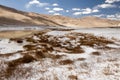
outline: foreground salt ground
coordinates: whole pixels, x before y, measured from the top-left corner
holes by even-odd
[[[0,42],[1,52],[0,57],[0,80],[120,80],[120,43],[118,38],[118,40],[114,39],[109,39],[102,37],[98,37],[91,34],[81,33],[77,31],[73,30],[63,31],[58,30],[50,31],[43,30],[38,33],[31,36],[25,37],[27,38],[22,38],[10,39],[6,41],[3,38]],[[12,46],[5,46],[7,45],[11,45],[12,43]],[[15,49],[14,45],[15,46],[17,47]],[[2,43],[3,46],[1,46]]]

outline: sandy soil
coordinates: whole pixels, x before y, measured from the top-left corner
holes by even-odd
[[[0,38],[18,38],[28,36],[38,32],[37,30],[24,30],[16,31],[12,30],[14,31],[0,31]]]

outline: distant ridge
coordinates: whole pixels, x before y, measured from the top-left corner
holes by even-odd
[[[120,21],[114,20],[104,19],[96,17],[89,16],[78,19],[79,18],[73,18],[62,16],[57,16],[49,15],[34,13],[30,12],[26,12],[18,10],[8,7],[1,5],[0,6],[0,23],[1,27],[3,25],[13,25],[28,26],[60,26],[75,27],[120,27]]]

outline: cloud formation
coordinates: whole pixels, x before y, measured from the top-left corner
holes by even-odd
[[[26,8],[29,8],[34,5],[34,6],[39,7],[44,7],[44,10],[46,10],[48,14],[56,15],[60,15],[64,14],[68,15],[68,14],[76,16],[82,15],[80,16],[87,15],[93,15],[97,17],[102,17],[110,19],[120,19],[120,14],[116,13],[118,14],[114,14],[108,15],[101,13],[103,14],[100,14],[97,12],[100,12],[105,9],[108,8],[120,8],[120,6],[114,3],[120,2],[120,0],[104,0],[103,3],[104,4],[99,4],[95,6],[94,5],[91,9],[90,7],[86,8],[74,7],[66,9],[65,8],[65,7],[60,5],[57,3],[53,3],[49,4],[51,3],[45,3],[47,2],[44,3],[39,0],[30,0],[26,6]],[[93,13],[98,13],[98,14],[91,14]]]
[[[81,15],[83,13],[81,12],[74,12],[73,15],[76,16]]]
[[[99,17],[104,17],[106,15],[102,14],[97,14],[99,15],[94,15],[92,16]]]
[[[105,0],[105,3],[111,3],[120,2],[120,0]]]
[[[97,9],[93,9],[92,12],[95,13],[100,11]]]
[[[62,15],[59,13],[55,13],[52,15]]]
[[[60,6],[56,3],[55,3],[53,4],[51,5],[53,6]]]
[[[120,13],[116,13],[114,14],[109,14],[111,15],[106,14],[102,14],[94,15],[93,16],[105,18],[113,20],[120,20]]]
[[[63,11],[65,9],[62,8],[56,7],[52,9],[55,11]]]
[[[50,8],[48,7],[46,7],[45,10],[50,10]]]
[[[29,1],[27,5],[26,3],[26,8],[28,8],[32,6],[32,5],[36,5],[37,7],[41,7],[49,5],[48,3],[43,3],[37,0],[31,0],[30,3]]]
[[[108,4],[104,3],[104,4],[97,5],[96,8],[113,8],[117,6],[113,4]]]
[[[120,13],[115,13],[117,14],[107,15],[106,14],[106,18],[114,20],[120,20]]]
[[[83,10],[82,14],[88,14],[92,13],[92,9],[88,8],[84,9],[81,10]]]
[[[78,15],[87,14],[96,13],[100,11],[97,9],[86,8],[84,9],[80,9],[82,10],[78,12],[74,12],[73,15],[78,16]]]
[[[67,13],[71,11],[67,10],[66,10]]]
[[[49,10],[48,13],[55,13],[55,11],[51,10]]]
[[[73,11],[80,11],[80,8],[72,8]]]

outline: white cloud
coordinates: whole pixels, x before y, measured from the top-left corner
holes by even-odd
[[[101,4],[96,6],[95,8],[112,8],[117,6],[112,4],[108,4],[104,3],[106,4]]]
[[[92,13],[92,9],[88,8],[84,9],[81,10],[83,10],[82,14],[88,14]]]
[[[109,3],[120,2],[120,0],[105,0],[105,3]]]
[[[115,20],[120,20],[120,13],[117,13],[109,15],[105,14],[93,15],[93,16],[106,18],[108,19]]]
[[[77,16],[82,14],[82,12],[74,12],[73,15]]]
[[[54,13],[56,11],[50,10],[49,9],[48,13]]]
[[[69,11],[70,10],[66,10],[67,14]]]
[[[73,15],[78,16],[78,15],[87,14],[96,13],[100,11],[97,9],[86,8],[84,9],[80,9],[82,10],[78,12],[74,12]]]
[[[52,9],[55,11],[63,11],[65,9],[62,8],[56,7]]]
[[[45,10],[50,10],[50,8],[48,7],[46,7]]]
[[[53,6],[60,6],[56,3],[55,3],[53,4],[51,5]]]
[[[82,13],[83,14],[89,14],[99,12],[99,10],[97,9],[93,9],[88,8],[84,9],[81,10],[83,10]]]
[[[120,13],[115,13],[117,14],[107,15],[106,14],[106,18],[114,20],[120,20]]]
[[[92,13],[99,12],[99,10],[97,9],[95,9],[91,11],[94,12]]]
[[[111,18],[115,17],[115,15],[107,15],[107,18]]]
[[[72,8],[73,11],[80,11],[80,8]]]
[[[52,15],[62,15],[59,13],[55,13]]]
[[[35,6],[41,7],[49,5],[48,3],[43,3],[37,0],[31,0],[27,5],[26,3],[26,8],[28,8],[32,6],[33,5],[37,5]]]
[[[92,16],[100,17],[104,17],[106,15],[102,14],[98,14],[100,15],[94,15]]]

